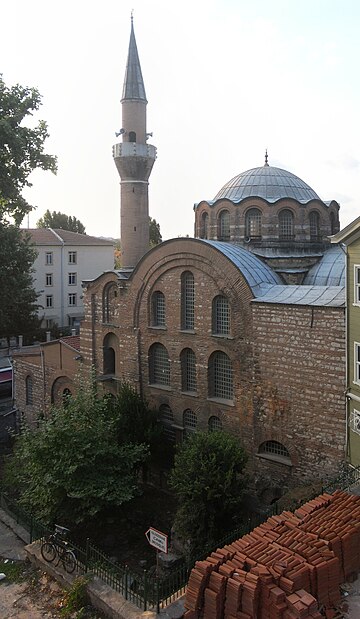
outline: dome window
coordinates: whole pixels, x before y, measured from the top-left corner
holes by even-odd
[[[201,216],[200,227],[200,238],[204,239],[208,239],[208,223],[209,219],[208,214],[207,212],[203,212]]]
[[[283,209],[279,214],[279,240],[293,240],[295,235],[294,234],[294,217],[292,212],[288,209]]]
[[[224,210],[220,212],[218,219],[218,240],[223,241],[229,241],[230,239],[230,216],[229,211],[225,210]]]
[[[320,220],[319,213],[316,211],[312,211],[310,214],[309,218],[310,222],[310,241],[317,242],[320,238]]]
[[[262,214],[260,210],[256,208],[253,208],[246,212],[245,221],[245,238],[251,240],[249,239],[254,239],[261,240],[261,234]]]

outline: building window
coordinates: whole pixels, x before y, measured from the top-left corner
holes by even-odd
[[[48,286],[52,286],[53,284],[53,274],[51,273],[47,273],[46,276],[46,280],[45,285]]]
[[[115,363],[116,359],[115,350],[110,346],[106,346],[108,347],[104,347],[103,360],[103,374],[106,375],[114,375],[115,373]]]
[[[222,423],[220,419],[216,416],[211,416],[208,421],[208,428],[210,432],[219,431],[223,430],[222,429]]]
[[[230,331],[230,309],[228,299],[222,295],[218,295],[213,299],[212,308],[212,330],[213,334],[220,335],[228,335]]]
[[[197,415],[190,409],[186,409],[183,414],[183,422],[184,432],[185,438],[191,436],[191,434],[195,432],[196,431],[197,423]]]
[[[270,457],[275,456],[274,460],[275,459],[279,458],[288,460],[290,464],[291,462],[290,455],[286,447],[282,444],[276,441],[271,440],[265,442],[260,445],[259,449],[258,454],[262,455],[266,455]]]
[[[156,343],[151,346],[149,352],[149,378],[150,384],[156,384],[160,385],[169,386],[170,384],[170,363],[167,350],[162,344]]]
[[[354,382],[358,384],[360,384],[360,343],[355,342],[354,345]]]
[[[309,216],[310,226],[310,241],[318,241],[320,237],[320,220],[319,213],[316,211],[312,211]]]
[[[129,142],[136,142],[136,132],[132,131],[130,131],[129,134]]]
[[[360,265],[354,265],[354,303],[358,305],[360,304]]]
[[[196,369],[196,358],[194,352],[189,348],[185,348],[181,353],[180,359],[181,361],[181,371],[182,391],[187,392],[196,392],[197,388]]]
[[[71,264],[77,264],[77,252],[75,251],[69,251],[68,254],[68,263]]]
[[[231,361],[227,355],[221,351],[216,351],[211,356],[209,360],[208,375],[208,389],[209,397],[219,398],[229,400],[233,400],[233,374]]]
[[[220,212],[218,219],[218,239],[222,241],[229,241],[230,239],[230,216],[229,211],[225,210],[224,210]]]
[[[77,304],[77,294],[75,293],[69,293],[68,296],[68,305],[71,306],[76,306]]]
[[[51,329],[53,327],[54,323],[53,319],[46,319],[46,329]]]
[[[113,283],[108,283],[110,284],[106,285],[103,291],[103,322],[110,323],[114,319],[116,307],[116,301],[118,294],[117,286]]]
[[[46,252],[45,255],[45,264],[48,265],[52,265],[53,263],[53,252]]]
[[[53,306],[53,295],[46,295],[46,307],[48,308],[52,308]]]
[[[181,278],[181,328],[184,330],[194,330],[194,306],[195,296],[194,281],[194,277],[192,273],[188,271],[182,273]]]
[[[350,413],[350,429],[358,434],[360,434],[360,411],[359,411],[355,409]]]
[[[251,239],[261,239],[262,212],[257,208],[253,208],[246,212],[245,221],[245,238],[250,240]]]
[[[152,309],[152,326],[158,326],[165,327],[165,298],[164,294],[160,291],[155,291],[152,295],[151,299]]]
[[[76,285],[77,281],[77,273],[68,273],[68,285]]]
[[[171,442],[175,442],[176,438],[175,429],[173,428],[174,418],[173,413],[169,405],[165,404],[162,404],[159,409],[160,417],[161,424],[162,424],[165,437]]]
[[[294,217],[292,212],[287,209],[283,209],[279,214],[279,238],[282,240],[294,240]]]
[[[26,394],[26,405],[32,405],[33,403],[33,381],[32,376],[28,375],[26,378],[25,382]]]
[[[208,214],[207,212],[203,212],[201,216],[200,225],[200,238],[204,239],[208,239],[208,223],[209,219]]]

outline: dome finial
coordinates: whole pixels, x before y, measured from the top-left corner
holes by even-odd
[[[133,26],[133,17],[134,9],[132,9],[131,12],[131,26]]]
[[[266,148],[265,153],[265,162],[264,167],[267,166],[265,167],[269,167],[268,160],[268,153]]]

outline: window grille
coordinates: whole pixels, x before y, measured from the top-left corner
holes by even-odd
[[[208,388],[210,397],[214,397],[229,400],[233,400],[233,374],[231,361],[227,355],[220,351],[213,353],[209,361],[209,388]]]
[[[360,304],[360,265],[355,265],[354,268],[354,303],[356,304]]]
[[[46,276],[46,286],[52,286],[53,284],[53,274],[51,273],[47,273]]]
[[[229,241],[230,239],[230,216],[229,211],[225,210],[219,214],[218,225],[218,239],[224,241]]]
[[[191,435],[192,433],[196,431],[197,423],[197,415],[190,409],[186,409],[183,414],[183,422],[185,437]]]
[[[196,392],[197,388],[196,367],[196,358],[194,353],[191,349],[187,348],[182,351],[181,356],[181,363],[182,385],[182,391]]]
[[[316,241],[319,239],[320,233],[320,224],[319,213],[313,210],[310,214],[309,218],[310,222],[310,240],[312,241]]]
[[[219,431],[223,430],[222,429],[222,423],[220,419],[216,416],[211,416],[208,421],[208,427],[210,432]]]
[[[359,384],[360,382],[360,343],[355,342],[354,345],[354,382]]]
[[[228,300],[224,295],[219,295],[214,298],[213,303],[213,318],[212,316],[213,333],[219,335],[228,335],[230,331],[230,309]]]
[[[360,434],[360,411],[359,411],[355,409],[350,413],[350,429],[355,432],[355,433]]]
[[[174,418],[173,413],[169,405],[163,404],[159,407],[160,419],[162,424],[165,437],[171,442],[175,442],[176,438],[175,429],[172,427],[174,422]]]
[[[245,218],[245,236],[250,239],[261,239],[261,235],[262,215],[259,209],[254,208],[247,211]]]
[[[151,346],[149,353],[149,373],[150,383],[153,384],[166,385],[166,386],[170,385],[170,363],[167,350],[162,344],[156,343]]]
[[[294,237],[294,220],[293,213],[289,210],[285,209],[280,212],[279,217],[279,238],[283,240],[292,240]]]
[[[204,239],[208,239],[208,223],[209,219],[208,214],[207,212],[203,212],[201,217],[200,230],[200,238]]]
[[[75,273],[68,273],[68,285],[76,285],[77,281],[77,274]]]
[[[26,405],[32,405],[33,403],[33,381],[32,376],[28,375],[26,378],[25,384],[26,390]]]
[[[188,271],[181,274],[181,328],[185,330],[194,330],[194,304],[195,300],[194,277],[192,273]]]
[[[155,291],[152,296],[152,322],[153,326],[165,326],[165,298],[164,294],[160,291]]]
[[[290,455],[288,451],[284,445],[276,441],[269,440],[265,442],[261,445],[259,449],[259,453],[276,455],[279,456],[290,459]]]

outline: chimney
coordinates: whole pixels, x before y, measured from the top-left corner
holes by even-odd
[[[46,331],[46,342],[49,342],[51,339],[51,333],[50,331]]]
[[[76,336],[76,328],[72,328],[71,330],[71,334],[72,336]]]
[[[19,348],[22,348],[23,346],[23,335],[19,335],[18,338],[18,344]]]

